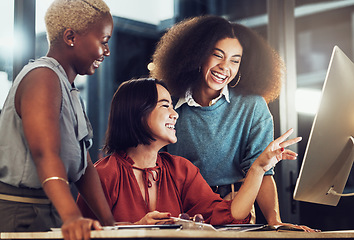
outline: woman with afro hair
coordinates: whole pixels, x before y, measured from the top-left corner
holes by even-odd
[[[279,96],[284,68],[283,62],[279,56],[262,37],[252,30],[242,25],[230,22],[221,17],[213,16],[200,16],[182,21],[171,28],[161,38],[153,55],[153,65],[150,76],[155,78],[162,79],[167,85],[174,99],[175,109],[180,116],[176,126],[178,142],[167,146],[167,151],[172,154],[182,156],[190,160],[200,169],[201,173],[213,190],[225,199],[232,199],[240,187],[247,172],[255,160],[274,138],[273,119],[267,104]],[[266,172],[257,198],[257,202],[268,223],[272,225],[284,225],[280,217],[276,185],[273,177],[274,168]]]

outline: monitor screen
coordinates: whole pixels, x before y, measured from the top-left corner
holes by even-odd
[[[294,194],[294,199],[296,200],[328,205],[336,206],[338,203],[348,178],[354,159],[354,67],[353,63],[337,45],[333,50],[322,92],[321,102],[317,113],[314,119],[299,175],[296,184]]]

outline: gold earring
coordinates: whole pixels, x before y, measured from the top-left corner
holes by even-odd
[[[241,72],[239,72],[239,76],[235,84],[234,85],[230,85],[231,88],[233,88],[237,85],[238,85],[239,82],[241,77]]]

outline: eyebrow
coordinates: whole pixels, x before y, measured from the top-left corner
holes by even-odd
[[[221,52],[224,54],[226,53],[222,50],[218,48],[215,48],[213,49]],[[242,55],[238,54],[236,54],[231,57],[242,57]]]
[[[167,99],[161,99],[157,101],[157,103],[164,102],[166,102],[170,104],[170,101]]]

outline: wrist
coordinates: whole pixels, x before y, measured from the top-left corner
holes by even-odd
[[[72,221],[78,219],[83,218],[83,217],[79,209],[73,209],[70,211],[66,211],[68,212],[62,213],[60,215],[60,211],[59,213],[63,222]]]
[[[281,225],[284,224],[280,221],[267,221],[268,225]]]
[[[109,217],[109,218],[104,219],[103,218],[101,222],[102,226],[114,226],[116,222],[115,221],[113,217]]]
[[[251,172],[257,175],[261,175],[263,176],[266,171],[264,168],[255,162],[255,163],[252,164],[248,172]]]

